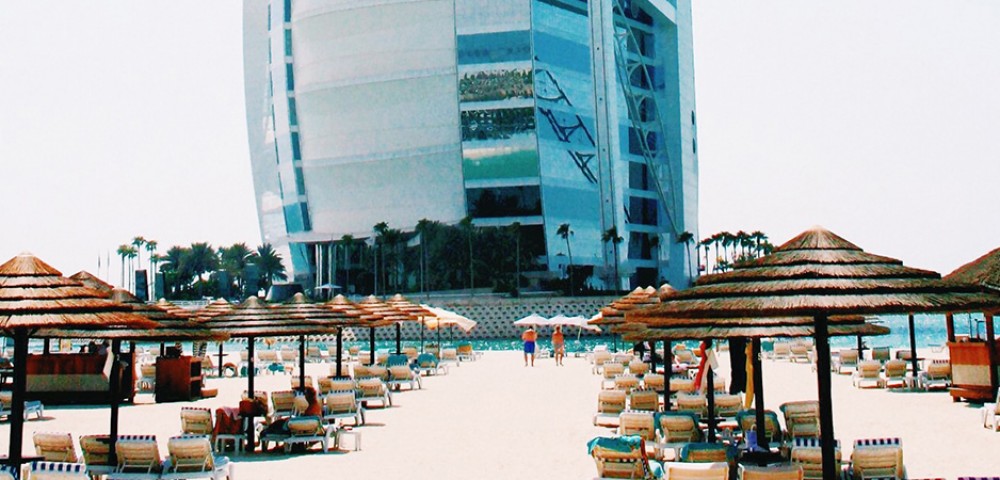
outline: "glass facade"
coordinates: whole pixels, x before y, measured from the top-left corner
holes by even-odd
[[[422,217],[454,224],[466,214],[486,226],[518,223],[540,248],[536,253],[555,276],[564,264],[566,242],[554,233],[563,224],[571,224],[573,263],[595,266],[595,277],[608,274],[616,261],[624,278],[594,280],[624,288],[638,280],[668,278],[683,286],[685,261],[671,261],[672,254],[687,255],[672,240],[683,230],[697,235],[697,174],[689,0],[635,4],[628,0],[599,4],[582,0],[455,0],[451,2],[329,2],[318,0],[249,0],[245,12],[267,11],[267,83],[274,162],[284,218],[283,231],[264,233],[288,241],[296,272],[316,268],[303,246],[348,234],[363,238],[378,221],[409,232]],[[615,253],[601,239],[611,227],[626,240]],[[373,206],[375,196],[387,203]]]

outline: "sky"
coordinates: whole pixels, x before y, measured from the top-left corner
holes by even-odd
[[[1000,176],[1000,28],[1000,2],[960,0],[947,5],[925,0],[806,2],[799,0],[695,0],[693,25],[700,171],[700,237],[724,230],[763,230],[777,245],[813,225],[822,225],[871,252],[899,258],[909,265],[946,273],[1000,245],[1000,211],[995,185]],[[43,0],[5,3],[0,10],[0,243],[0,262],[28,250],[68,275],[84,269],[118,283],[120,266],[114,250],[136,236],[158,240],[161,250],[202,240],[217,246],[241,242],[260,244],[248,154],[243,93],[241,3],[235,0],[134,2],[119,0],[92,2]]]

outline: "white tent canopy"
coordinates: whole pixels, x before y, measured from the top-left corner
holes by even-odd
[[[518,326],[524,327],[529,326],[541,326],[550,325],[549,320],[542,316],[536,313],[532,313],[532,314],[526,317],[520,319],[513,322],[513,325]]]

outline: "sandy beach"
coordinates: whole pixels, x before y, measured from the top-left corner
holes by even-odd
[[[424,378],[424,389],[394,394],[394,408],[369,410],[368,425],[359,428],[363,438],[362,451],[313,452],[295,455],[272,453],[231,456],[238,480],[287,478],[288,474],[365,477],[369,474],[397,478],[469,479],[545,478],[570,479],[594,478],[596,471],[592,460],[586,453],[586,442],[595,436],[611,434],[611,429],[591,425],[601,378],[591,373],[591,365],[583,358],[569,358],[561,368],[550,359],[537,361],[534,368],[523,366],[520,352],[490,351],[480,360],[452,368],[449,375]],[[854,438],[902,437],[906,467],[911,478],[997,475],[1000,470],[1000,434],[981,428],[978,406],[952,402],[948,393],[911,393],[854,389],[848,374],[833,376],[835,435],[844,443],[844,459],[848,459]],[[187,404],[202,407],[235,406],[246,379],[210,379],[207,386],[219,388],[219,396],[190,403],[153,404],[151,396],[138,396],[138,404],[122,407],[120,433],[157,435],[162,453],[166,455],[166,439],[180,433],[179,409]],[[108,407],[97,406],[49,406],[44,420],[26,422],[25,453],[31,453],[31,435],[37,431],[72,432],[75,440],[82,434],[107,433]],[[815,374],[808,365],[780,361],[764,361],[765,402],[773,410],[784,401],[816,399]],[[289,375],[265,375],[257,377],[257,389],[281,390],[289,388]],[[326,376],[328,364],[310,364],[306,373]],[[9,422],[0,423],[0,438],[6,450]],[[728,372],[726,353],[721,355],[722,372]]]

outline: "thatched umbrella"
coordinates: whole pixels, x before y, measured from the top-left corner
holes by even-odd
[[[326,324],[337,332],[337,339],[338,353],[337,376],[341,376],[340,367],[340,352],[342,348],[342,328],[346,326],[358,325],[362,323],[361,312],[354,316],[343,310],[338,311],[310,301],[301,293],[296,293],[289,301],[275,307],[289,318],[313,321]],[[299,342],[299,357],[300,385],[305,386],[305,339],[304,335],[300,335]]]
[[[112,289],[110,300],[126,305],[135,313],[158,323],[161,327],[150,329],[126,330],[109,328],[96,330],[72,329],[40,329],[34,336],[45,338],[103,338],[112,339],[111,354],[115,357],[111,369],[120,371],[121,365],[119,358],[122,339],[131,341],[131,353],[135,348],[135,340],[159,341],[202,340],[225,340],[229,336],[220,332],[213,332],[186,318],[179,317],[157,306],[144,303],[128,291],[121,289]],[[118,435],[119,415],[120,381],[114,380],[110,382],[110,405],[111,409],[110,428],[110,451],[114,452],[114,448]],[[117,374],[111,376],[117,379]]]
[[[613,350],[617,353],[617,335],[628,330],[628,326],[623,330],[616,327],[625,323],[625,312],[647,307],[659,303],[659,297],[657,289],[650,287],[639,287],[622,297],[613,301],[599,311],[599,315],[588,321],[589,326],[610,327],[614,343]],[[664,294],[674,291],[668,284],[661,287]],[[653,361],[652,370],[655,370],[655,355],[651,355]],[[671,362],[664,361],[665,365],[669,366]],[[655,354],[655,341],[652,348]]]
[[[370,339],[372,356],[371,360],[374,364],[374,329],[376,326],[387,325],[392,322],[384,322],[384,316],[376,314],[348,300],[345,296],[338,294],[332,299],[324,304],[324,307],[344,314],[350,317],[359,319],[360,325],[369,327],[371,335]],[[338,329],[336,362],[337,360],[336,374],[338,377],[342,376],[341,366],[343,353],[342,331]]]
[[[102,280],[98,277],[86,271],[81,271],[69,276],[69,278],[80,282],[86,286],[102,292],[109,293],[116,287]]]
[[[987,354],[988,361],[986,365],[980,365],[972,358],[980,358],[984,355],[965,355],[977,369],[984,367],[988,368],[989,374],[989,388],[987,389],[980,385],[968,385],[961,379],[953,378],[953,387],[951,391],[953,397],[964,397],[979,400],[989,401],[995,398],[997,388],[1000,383],[997,372],[998,366],[996,362],[997,354],[997,343],[994,334],[993,316],[991,312],[984,312]],[[967,284],[973,284],[994,292],[1000,292],[1000,248],[997,248],[973,261],[965,264],[943,278],[947,280]],[[946,317],[946,323],[948,342],[956,342],[953,314],[949,313]],[[973,378],[977,377],[967,369],[963,369]],[[971,344],[965,344],[965,348],[976,348]],[[953,367],[957,356],[952,355]]]
[[[397,293],[384,303],[412,317],[412,319],[421,322],[421,334],[422,332],[425,319],[437,318],[437,314],[428,308],[412,302],[400,294]],[[395,327],[396,353],[401,354],[401,322],[396,322]],[[439,344],[440,342],[440,333],[439,335]]]
[[[0,332],[14,338],[14,367],[10,421],[11,425],[8,464],[20,465],[22,456],[25,387],[29,337],[42,328],[53,330],[63,328],[85,330],[133,330],[157,328],[159,324],[132,312],[129,306],[110,301],[106,294],[65,277],[57,270],[30,254],[23,253],[0,265]],[[118,380],[113,367],[112,382]]]
[[[769,255],[738,266],[733,271],[700,277],[694,287],[662,299],[660,304],[643,310],[627,313],[627,318],[655,328],[689,328],[713,326],[730,326],[741,319],[778,318],[782,319],[811,318],[816,340],[818,387],[824,478],[835,478],[829,337],[832,325],[836,331],[842,321],[836,316],[925,312],[966,311],[1000,308],[1000,296],[987,293],[979,288],[942,281],[937,273],[904,266],[901,261],[869,253],[827,230],[817,227],[790,240]],[[809,321],[781,326],[807,328]]]
[[[399,322],[417,320],[416,316],[406,313],[383,302],[373,295],[367,297],[356,305],[370,312],[381,316],[382,320],[373,324],[369,324],[370,330],[370,353],[371,363],[374,364],[376,359],[375,348],[375,338],[374,331],[377,326],[381,326],[390,325]]]
[[[248,344],[248,392],[252,397],[254,390],[254,346],[256,337],[297,336],[332,333],[335,328],[328,323],[291,315],[280,308],[273,308],[257,297],[250,297],[230,312],[206,318],[201,323],[212,331],[222,332],[237,338],[247,338]],[[254,443],[254,432],[251,427],[247,432],[248,451],[252,451]],[[249,425],[253,425],[253,419],[249,418]]]

